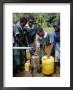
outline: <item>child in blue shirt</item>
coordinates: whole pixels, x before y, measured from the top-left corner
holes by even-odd
[[[55,49],[55,56],[54,54],[55,58],[55,72],[57,68],[57,65],[61,66],[60,65],[60,20],[59,19],[55,19],[53,22],[54,32],[51,33],[50,37],[51,49],[50,53],[51,53],[53,48]]]

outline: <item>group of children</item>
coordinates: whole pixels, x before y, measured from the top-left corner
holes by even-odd
[[[20,20],[15,24],[13,24],[13,47],[33,47],[35,48],[35,52],[41,57],[45,55],[45,47],[46,45],[50,47],[48,55],[48,58],[51,54],[52,56],[52,52],[54,52],[55,62],[59,62],[60,65],[60,20],[58,19],[54,19],[53,22],[54,32],[50,33],[52,34],[50,35],[46,32],[44,31],[42,27],[38,27],[34,24],[34,20],[35,21],[33,16],[29,16],[28,18],[24,17],[20,18]],[[26,59],[25,55],[25,51],[27,50],[22,50],[18,49],[20,50],[15,49],[14,51],[13,49],[13,70],[15,74],[18,70],[23,70],[23,67]]]

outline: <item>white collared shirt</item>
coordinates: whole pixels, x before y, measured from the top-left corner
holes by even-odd
[[[31,28],[28,24],[27,22],[26,27],[29,29],[34,29],[34,23]]]
[[[22,28],[20,24],[20,21],[18,21],[16,25],[20,27],[22,31]]]
[[[36,47],[39,47],[40,45],[39,39],[42,40],[43,38],[38,35],[36,35],[35,43]],[[45,39],[48,33],[44,31],[44,37]]]

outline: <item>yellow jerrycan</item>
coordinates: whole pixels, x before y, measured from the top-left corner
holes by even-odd
[[[31,56],[29,49],[27,49],[26,52],[26,56],[27,60],[30,60]]]
[[[42,73],[46,75],[50,75],[54,73],[54,57],[50,56],[49,59],[47,56],[43,56],[42,59]]]
[[[29,72],[30,70],[30,60],[29,60],[27,61],[26,62],[24,66],[25,66],[25,71]]]

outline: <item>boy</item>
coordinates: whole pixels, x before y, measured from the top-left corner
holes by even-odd
[[[58,65],[60,66],[60,20],[58,19],[54,19],[53,22],[53,26],[55,31],[51,33],[50,38],[51,47],[50,52],[51,54],[52,49],[55,48],[55,73]]]
[[[26,46],[27,42],[27,40],[26,29],[24,29],[25,25],[26,25],[27,21],[25,17],[24,17],[20,18],[20,19],[19,23],[14,26],[13,29],[13,33],[14,41],[15,41],[13,45],[15,47],[21,47]],[[22,50],[17,50],[17,49],[13,51],[13,56],[14,54],[13,60],[14,58],[13,62],[14,61],[13,63],[15,67],[15,71],[13,72],[16,72],[18,70],[22,70],[22,68],[24,64],[24,51]]]
[[[52,49],[54,46],[55,48],[55,61],[59,62],[60,65],[60,20],[59,19],[55,19],[53,22],[53,26],[55,31],[51,33],[50,40]]]
[[[45,48],[46,44],[48,47],[50,44],[50,38],[48,33],[46,32],[41,28],[40,27],[36,36],[35,42],[36,52],[40,52],[39,53],[41,59],[43,55],[44,56],[46,53],[45,52]],[[40,49],[40,50],[39,51],[39,49]]]
[[[26,25],[27,33],[28,42],[28,46],[33,47],[34,47],[34,41],[37,31],[37,29],[35,25],[34,24],[34,17],[33,16],[29,16],[28,19],[28,21]]]

